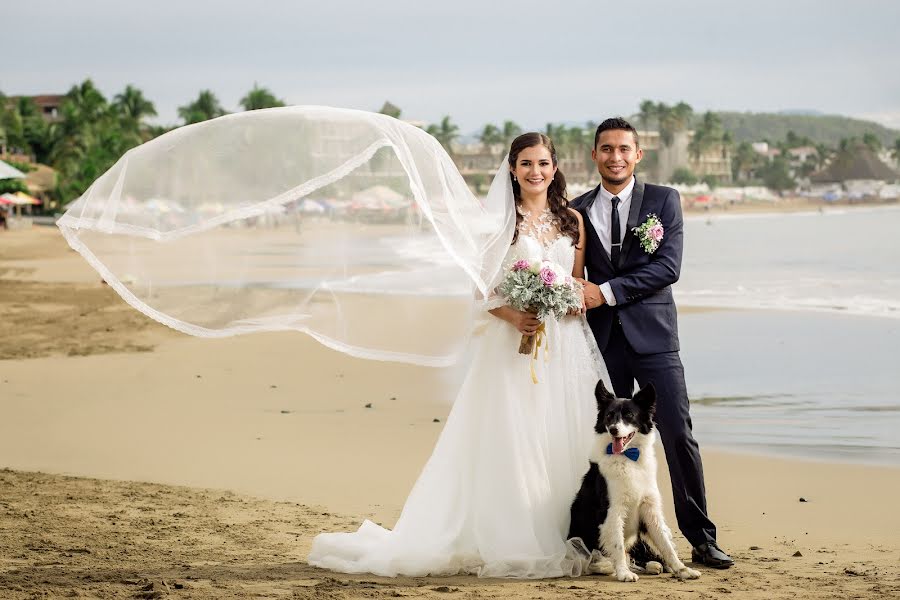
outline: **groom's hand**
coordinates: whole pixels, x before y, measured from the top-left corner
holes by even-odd
[[[598,285],[581,278],[576,278],[583,286],[584,299],[586,308],[591,309],[605,304],[605,299],[602,294]]]

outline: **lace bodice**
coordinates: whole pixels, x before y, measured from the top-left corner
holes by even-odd
[[[515,244],[511,245],[503,262],[503,271],[508,270],[515,261],[522,259],[531,261],[538,260],[548,260],[562,266],[567,273],[571,273],[574,266],[575,248],[569,235],[557,237],[548,243],[543,242],[529,234],[525,234],[521,231]]]
[[[522,219],[518,226],[519,234],[531,236],[547,247],[563,236],[559,229],[557,219],[549,208],[544,209],[540,214],[535,215],[529,210],[519,207],[515,208]]]

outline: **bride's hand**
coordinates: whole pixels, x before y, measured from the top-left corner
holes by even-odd
[[[568,311],[567,315],[578,315],[585,314],[587,309],[586,307],[585,300],[584,292],[583,287],[580,292],[581,304],[581,308],[573,308]]]
[[[524,335],[534,335],[541,323],[534,313],[527,312],[511,309],[511,312],[509,321],[518,331]]]

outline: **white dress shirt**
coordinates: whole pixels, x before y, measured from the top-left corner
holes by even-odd
[[[611,223],[612,197],[617,196],[620,200],[617,210],[619,214],[620,232],[620,242],[624,240],[635,182],[634,176],[621,192],[614,195],[607,190],[601,185],[599,192],[588,212],[588,216],[598,235],[601,243],[607,256],[611,256]],[[617,302],[609,283],[605,282],[599,286],[607,304],[615,306]]]

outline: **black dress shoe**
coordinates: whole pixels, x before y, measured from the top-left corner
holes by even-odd
[[[734,563],[733,559],[728,555],[714,542],[708,542],[700,545],[692,549],[692,562],[699,563],[713,568],[722,569],[726,569],[732,566]]]

